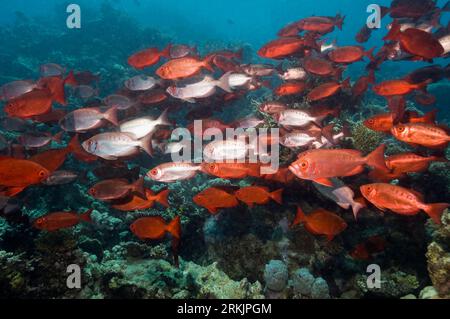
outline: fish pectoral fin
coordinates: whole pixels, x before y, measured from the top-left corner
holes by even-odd
[[[6,196],[7,197],[13,197],[17,195],[22,192],[25,188],[26,187],[10,187],[2,191],[2,195]]]
[[[328,241],[330,242],[334,239],[334,235],[326,235]]]
[[[384,213],[385,211],[386,213],[387,209],[378,205],[374,204],[375,207],[379,210]]]
[[[333,187],[334,185],[332,181],[328,178],[317,178],[319,179],[314,179],[313,181],[321,185],[329,187]]]

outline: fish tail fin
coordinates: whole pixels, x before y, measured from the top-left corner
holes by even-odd
[[[351,87],[350,78],[346,78],[341,84],[341,87],[344,89],[350,89]]]
[[[330,124],[322,128],[322,134],[327,140],[333,144],[335,144],[334,137],[333,139],[334,128],[334,124]]]
[[[215,72],[213,65],[213,61],[215,57],[215,55],[212,55],[204,59],[202,63],[202,67],[209,71],[213,73]]]
[[[169,121],[168,116],[168,112],[169,108],[165,109],[158,119],[157,121],[159,124],[160,125],[166,126],[170,126],[173,124]]]
[[[391,28],[389,32],[383,39],[385,41],[397,41],[401,33],[401,26],[398,20],[394,19],[394,21],[391,26]]]
[[[161,51],[160,54],[161,57],[170,58],[170,53],[172,46],[172,44],[168,44],[166,48]]]
[[[379,169],[383,171],[387,171],[388,169],[386,166],[385,159],[384,155],[386,147],[385,144],[381,144],[380,146],[371,153],[365,158],[366,160],[367,165],[368,165],[374,168]]]
[[[68,75],[64,80],[64,85],[74,86],[72,87],[74,87],[78,85],[78,83],[75,78],[73,69],[71,70]]]
[[[162,205],[168,208],[169,206],[168,200],[169,190],[167,189],[162,191],[156,195],[156,201]]]
[[[368,79],[370,84],[371,82],[371,84],[375,83],[376,80],[375,75],[375,71],[371,69],[370,71],[369,69]]]
[[[375,61],[375,58],[373,54],[376,47],[374,47],[369,50],[365,52],[365,56],[368,58],[369,58],[370,61]]]
[[[441,10],[441,11],[446,12],[450,12],[450,1],[447,1],[447,2],[443,7]]]
[[[430,83],[432,83],[432,80],[430,79],[427,80],[414,86],[415,89],[420,90],[426,93],[427,92],[427,88]]]
[[[283,196],[283,190],[282,188],[270,193],[270,197],[279,204],[282,205],[283,203],[282,194]]]
[[[81,148],[81,146],[79,142],[78,135],[77,133],[69,142],[66,148],[67,152],[70,153],[78,153]]]
[[[113,107],[109,109],[103,114],[105,119],[114,125],[117,126],[119,125],[118,121],[117,112],[117,107]]]
[[[92,223],[92,220],[91,215],[93,211],[93,209],[90,209],[88,210],[82,214],[80,216],[80,220],[90,223]]]
[[[144,176],[141,176],[138,180],[133,183],[132,186],[133,191],[137,192],[139,194],[145,198],[146,198],[146,194],[144,185],[145,179],[144,181]]]
[[[444,210],[450,207],[450,204],[444,203],[437,203],[435,204],[430,204],[426,205],[423,209],[433,220],[436,224],[440,225],[442,223],[441,219],[442,213],[443,215]]]
[[[352,209],[354,216],[355,220],[357,220],[360,210],[366,207],[367,207],[367,205],[364,199],[365,198],[360,197],[356,199],[355,198],[353,205],[352,204]]]
[[[438,110],[436,109],[433,110],[427,113],[423,116],[423,120],[427,123],[433,124],[436,123],[437,114]]]
[[[232,93],[233,91],[230,86],[229,83],[229,79],[232,73],[233,72],[226,72],[217,82],[217,86],[223,90],[229,93]]]
[[[175,238],[179,240],[181,237],[181,220],[180,216],[177,216],[167,225],[166,230],[168,232]]]
[[[290,227],[292,228],[293,227],[300,224],[304,223],[306,220],[306,216],[300,206],[297,206],[297,213],[295,218]]]
[[[337,14],[336,19],[335,25],[336,23],[336,26],[340,29],[338,30],[342,30],[345,18],[346,18],[346,16],[342,16],[339,14]]]
[[[65,132],[63,131],[60,132],[56,134],[52,137],[52,141],[54,141],[56,143],[60,144],[61,142],[61,140]]]
[[[153,133],[151,133],[149,134],[140,140],[141,143],[141,147],[146,153],[152,157],[153,157],[153,152],[154,154],[152,139],[153,141]]]

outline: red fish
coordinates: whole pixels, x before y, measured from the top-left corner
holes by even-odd
[[[33,226],[38,229],[47,231],[51,232],[73,227],[77,225],[81,222],[92,222],[91,218],[91,214],[94,209],[90,209],[81,215],[75,212],[54,212],[39,218],[34,221]]]
[[[446,148],[450,141],[450,137],[446,129],[440,127],[434,124],[418,123],[409,123],[407,124],[401,124],[394,126],[391,130],[392,135],[399,140],[409,144],[413,146],[422,146],[430,148]]]
[[[300,207],[298,207],[296,217],[291,226],[292,227],[300,224],[304,224],[306,229],[312,234],[317,235],[325,235],[329,241],[333,240],[335,236],[343,232],[347,227],[347,223],[339,216],[333,213],[323,209],[318,209],[307,216]]]
[[[290,171],[288,167],[284,167],[277,170],[276,174],[272,174],[262,175],[265,180],[284,184],[288,184],[292,183],[295,179],[295,175]]]
[[[24,189],[32,185],[39,184],[48,178],[50,172],[44,167],[32,161],[1,156],[0,159],[0,185],[8,188],[3,194],[11,197],[19,193]]]
[[[388,34],[383,40],[399,41],[402,49],[403,50],[415,56],[421,57],[427,60],[431,60],[438,57],[442,56],[445,50],[439,41],[435,39],[433,35],[425,31],[419,29],[411,28],[401,31],[401,25],[395,20]]]
[[[378,84],[373,87],[373,91],[380,96],[389,97],[401,95],[406,95],[416,90],[421,90],[427,87],[429,83],[428,81],[423,83],[417,84],[412,84],[405,80],[389,80]]]
[[[312,180],[319,184],[331,187],[334,186],[330,178],[337,177],[343,177],[356,175],[362,173],[365,165],[385,171],[387,170],[384,157],[385,145],[380,145],[377,149],[367,156],[363,156],[360,151],[347,149],[322,149],[306,151],[300,154],[297,161],[292,164],[289,168],[298,178]]]
[[[57,171],[64,163],[68,155],[74,151],[74,144],[76,143],[76,139],[72,139],[67,147],[59,149],[53,149],[42,152],[30,157],[30,160],[39,164],[46,168],[50,173]]]
[[[371,70],[367,76],[363,76],[358,79],[356,83],[352,86],[352,96],[353,98],[357,98],[363,96],[367,91],[369,87],[369,85],[375,83],[375,76],[373,71]]]
[[[364,242],[357,245],[349,254],[353,259],[362,260],[369,260],[373,258],[373,255],[383,252],[385,249],[386,244],[386,240],[378,236],[374,236],[369,238]]]
[[[218,177],[226,179],[242,179],[248,177],[261,177],[261,164],[253,163],[203,163],[201,166],[202,172]]]
[[[66,105],[67,105],[64,86],[64,80],[59,77],[49,77],[45,78],[41,78],[38,83],[38,85],[42,88],[48,89],[51,94],[53,101],[65,106]]]
[[[146,200],[140,197],[141,196],[134,195],[130,198],[126,198],[126,200],[115,203],[111,206],[115,209],[126,212],[131,211],[140,210],[144,210],[152,208],[156,202],[157,202],[166,207],[169,207],[168,200],[169,190],[165,190],[155,195],[150,189],[145,189]]]
[[[365,57],[367,57],[371,60],[374,60],[373,54],[374,48],[366,52],[363,47],[357,46],[347,46],[345,47],[341,47],[337,48],[329,53],[330,60],[336,63],[353,63],[361,60]]]
[[[394,185],[381,183],[372,184],[364,185],[360,188],[362,195],[379,209],[383,211],[390,210],[398,214],[405,215],[417,215],[422,210],[430,216],[436,224],[441,224],[441,216],[444,210],[450,206],[449,204],[445,203],[425,204],[424,201],[423,195],[415,191]]]
[[[347,89],[350,88],[350,81],[351,80],[347,79],[342,82],[343,83],[334,82],[330,82],[320,85],[309,92],[307,96],[308,100],[312,102],[317,101],[333,96],[343,89]]]
[[[22,95],[21,96],[9,101],[6,105],[4,109],[7,114],[11,117],[15,117],[24,119],[28,119],[36,116],[48,113],[51,111],[53,99],[52,98],[52,94],[46,89],[38,89]]]
[[[138,52],[134,54],[128,58],[128,64],[133,67],[139,70],[152,66],[156,64],[160,61],[161,57],[170,58],[170,45],[162,51],[157,48],[151,48]]]
[[[132,233],[142,240],[162,240],[167,233],[171,234],[172,238],[172,248],[174,256],[174,261],[176,266],[178,267],[178,248],[181,237],[181,218],[178,216],[174,218],[171,222],[167,224],[163,218],[159,216],[155,217],[145,217],[137,219],[130,227]]]
[[[303,38],[299,37],[291,37],[287,38],[281,38],[268,43],[264,46],[258,51],[258,55],[264,58],[275,59],[280,59],[299,53],[305,46],[305,42]]]
[[[151,105],[158,104],[164,101],[168,98],[165,92],[162,90],[155,89],[140,96],[139,98],[139,102],[145,105]]]
[[[231,208],[235,207],[239,205],[235,195],[231,194],[224,190],[216,187],[212,187],[205,190],[193,197],[194,203],[198,205],[207,209],[213,215],[217,214],[219,209],[227,208]]]
[[[271,193],[268,188],[264,187],[256,186],[250,186],[248,187],[242,188],[235,192],[235,195],[237,199],[247,204],[251,208],[256,204],[263,205],[268,203],[271,199],[282,205],[282,197],[283,189],[279,189]]]
[[[278,96],[282,96],[295,95],[303,93],[307,88],[307,83],[305,82],[286,82],[274,90],[274,94]]]
[[[160,67],[156,72],[157,75],[163,79],[170,80],[174,80],[186,78],[191,77],[199,73],[203,68],[211,72],[214,72],[210,59],[206,59],[202,61],[196,58],[192,57],[186,57],[169,61]]]
[[[322,34],[329,33],[333,31],[335,27],[338,27],[341,31],[342,29],[345,17],[338,14],[336,17],[328,17],[316,16],[303,19],[298,22],[297,26],[299,30],[315,32]]]

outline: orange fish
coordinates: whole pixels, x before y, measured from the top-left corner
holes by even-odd
[[[434,38],[433,34],[422,30],[413,28],[409,28],[404,31],[401,31],[401,24],[395,19],[391,27],[390,31],[384,40],[396,41],[400,42],[401,48],[405,51],[413,55],[421,57],[427,60],[431,60],[435,58],[440,57],[444,52],[444,48],[438,40]]]
[[[386,133],[390,133],[391,130],[394,125],[394,120],[396,116],[394,113],[384,113],[382,114],[378,114],[368,119],[363,122],[364,126],[374,131]]]
[[[417,84],[413,84],[405,80],[388,80],[373,86],[373,91],[380,96],[389,97],[401,95],[406,95],[416,90],[421,90],[427,87],[429,83],[428,81],[421,83]]]
[[[155,202],[157,202],[166,207],[169,207],[168,200],[169,190],[165,190],[155,195],[150,189],[145,189],[146,199],[142,199],[140,196],[134,195],[129,199],[124,202],[119,203],[115,203],[115,204],[111,206],[115,209],[126,212],[130,211],[141,210],[145,210],[153,207]]]
[[[139,70],[149,67],[156,64],[160,61],[161,57],[170,58],[170,45],[162,51],[157,48],[151,48],[138,52],[134,54],[128,58],[128,64],[133,67]]]
[[[307,57],[304,59],[303,66],[306,71],[315,75],[322,76],[326,76],[339,75],[342,73],[336,69],[335,69],[330,61],[321,58],[313,57]]]
[[[409,144],[413,146],[422,146],[430,148],[446,148],[450,141],[450,137],[445,129],[438,126],[434,124],[416,123],[409,123],[407,124],[400,124],[392,128],[391,131],[392,135],[399,140]]]
[[[162,217],[159,216],[155,217],[146,217],[140,218],[133,222],[129,229],[140,239],[143,240],[162,240],[167,233],[171,234],[172,238],[172,248],[174,256],[174,261],[176,266],[178,267],[178,248],[181,237],[181,220],[179,216],[175,217],[170,223],[166,224],[165,220]]]
[[[33,224],[34,227],[40,230],[43,230],[51,232],[61,230],[59,229],[71,228],[77,225],[82,221],[87,222],[92,222],[91,218],[91,214],[94,209],[90,209],[81,215],[75,212],[57,212],[46,215],[35,220]]]
[[[59,149],[53,149],[41,152],[37,154],[30,157],[30,160],[39,164],[46,168],[50,173],[57,171],[64,163],[68,155],[69,154],[74,151],[74,144],[76,143],[76,139],[72,139],[67,147]]]
[[[3,195],[11,197],[19,193],[28,186],[39,184],[48,178],[50,172],[44,167],[32,161],[2,156],[0,159],[0,185],[7,188],[3,193]]]
[[[65,89],[64,87],[65,81],[59,77],[47,77],[39,80],[38,85],[42,88],[48,89],[50,91],[53,101],[65,106],[66,105],[67,105],[65,93]]]
[[[424,201],[423,195],[415,191],[394,185],[381,183],[375,183],[361,186],[360,189],[363,196],[370,202],[382,211],[390,210],[398,214],[405,215],[416,215],[422,210],[430,216],[436,224],[441,224],[441,216],[444,210],[450,206],[449,204],[445,203],[425,204]]]
[[[282,197],[283,189],[279,189],[271,193],[267,187],[252,186],[248,187],[242,188],[235,192],[236,198],[245,203],[251,208],[256,204],[263,205],[268,203],[271,199],[282,205]]]
[[[105,201],[109,201],[123,198],[133,193],[136,193],[142,196],[143,201],[147,199],[146,194],[144,187],[144,177],[142,177],[135,182],[131,184],[125,179],[115,179],[105,180],[98,183],[89,189],[88,193],[95,198],[99,200]]]
[[[307,83],[303,82],[286,82],[274,90],[274,93],[278,96],[283,96],[294,95],[303,93],[306,89],[307,87]]]
[[[275,59],[281,59],[295,54],[300,52],[305,46],[305,42],[303,38],[299,37],[287,37],[283,38],[277,39],[269,43],[264,46],[258,51],[258,55],[264,58]]]
[[[202,163],[201,168],[202,172],[218,177],[225,179],[242,179],[248,177],[261,177],[261,164],[255,163]]]
[[[347,227],[347,223],[339,216],[333,213],[321,208],[316,210],[309,215],[305,215],[301,208],[299,206],[297,209],[297,214],[291,226],[293,227],[299,224],[304,224],[306,229],[312,234],[317,235],[325,235],[330,242],[334,237],[344,231]]]
[[[32,117],[48,113],[51,111],[53,99],[52,98],[52,94],[46,89],[40,89],[38,90],[34,90],[28,93],[26,93],[12,100],[7,103],[4,109],[7,114],[11,117],[15,117],[25,119],[32,118]]]
[[[341,89],[349,89],[350,87],[350,81],[351,80],[347,79],[342,82],[343,83],[334,82],[330,82],[322,84],[315,88],[310,92],[309,92],[307,96],[309,101],[313,102],[316,101],[320,100],[333,96],[338,93]]]
[[[337,177],[344,177],[356,175],[362,173],[365,165],[385,171],[387,170],[384,157],[385,145],[383,144],[365,158],[360,151],[348,149],[324,149],[310,150],[302,153],[298,156],[298,160],[292,164],[289,168],[298,178],[312,180],[319,184],[331,187],[334,186],[330,178]]]
[[[239,203],[234,195],[227,192],[226,191],[216,187],[213,187],[206,189],[200,193],[193,197],[194,203],[198,205],[207,209],[210,213],[214,215],[218,213],[218,209],[235,207],[239,205]]]
[[[361,60],[365,57],[368,57],[372,62],[374,59],[373,54],[374,48],[366,52],[363,47],[359,46],[346,46],[337,48],[329,53],[330,60],[336,63],[353,63]]]
[[[170,80],[174,80],[186,78],[191,77],[197,74],[204,68],[211,72],[214,72],[210,59],[206,59],[202,61],[196,58],[192,57],[186,57],[182,58],[171,60],[166,63],[159,68],[156,72],[157,75],[163,79]]]

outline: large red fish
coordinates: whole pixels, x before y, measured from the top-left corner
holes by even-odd
[[[235,195],[228,192],[227,191],[217,187],[211,187],[194,196],[193,199],[194,203],[208,210],[213,215],[217,214],[219,209],[227,208],[231,208],[235,207],[239,205]]]
[[[161,57],[170,58],[170,44],[167,48],[160,52],[158,48],[151,48],[138,52],[134,54],[128,58],[128,64],[133,67],[139,70],[149,67],[156,64],[160,61]]]
[[[444,210],[450,206],[449,204],[445,203],[425,204],[424,201],[423,195],[415,191],[394,185],[381,183],[372,184],[364,185],[360,188],[362,195],[379,209],[383,211],[390,210],[398,214],[405,215],[416,215],[422,210],[426,212],[433,220],[436,224],[441,224],[441,216]]]
[[[365,56],[372,60],[374,59],[373,54],[374,48],[366,52],[363,47],[357,46],[347,46],[345,47],[341,47],[337,48],[329,53],[330,60],[336,63],[353,63],[362,60]]]
[[[146,197],[146,193],[144,187],[144,177],[142,177],[135,182],[131,184],[125,179],[113,179],[102,181],[93,186],[88,192],[90,195],[99,200],[105,201],[109,201],[123,198],[133,193],[138,193],[145,201]]]
[[[362,173],[365,165],[382,170],[387,170],[384,157],[385,145],[380,145],[377,149],[367,156],[365,158],[360,151],[348,149],[322,149],[306,151],[300,154],[297,161],[291,164],[289,168],[298,178],[315,181],[316,183],[331,187],[334,186],[330,178],[337,177],[344,177],[356,175]]]
[[[155,195],[150,189],[145,189],[146,200],[136,195],[132,195],[131,199],[129,198],[120,201],[113,204],[112,207],[115,209],[126,212],[130,211],[141,210],[145,210],[153,207],[156,201],[157,202],[166,207],[169,207],[168,200],[169,190],[165,190]]]
[[[211,72],[214,72],[210,59],[200,60],[196,58],[192,57],[187,57],[168,61],[157,70],[156,74],[163,79],[170,80],[176,80],[191,77],[199,73],[203,68]]]
[[[318,86],[311,91],[309,92],[307,96],[308,100],[312,102],[317,101],[333,96],[343,89],[347,89],[350,88],[350,81],[351,80],[347,79],[342,82],[343,83],[333,82],[329,82]]]
[[[77,225],[82,221],[87,222],[92,222],[91,217],[92,209],[90,209],[83,214],[79,214],[75,212],[57,212],[49,214],[39,218],[34,221],[33,226],[38,229],[47,231],[51,232],[61,230],[59,229],[71,228]]]
[[[215,163],[202,163],[201,168],[202,172],[218,177],[226,179],[242,179],[248,177],[261,177],[261,164],[255,163],[226,163],[228,162],[221,163],[217,162]]]
[[[403,95],[407,95],[415,90],[421,90],[426,88],[428,84],[428,81],[423,83],[417,84],[412,84],[405,80],[388,80],[373,86],[373,91],[377,94],[381,96],[388,97]]]
[[[237,199],[247,204],[251,208],[256,204],[263,205],[268,203],[271,199],[282,205],[282,197],[283,189],[279,189],[271,193],[267,187],[253,186],[248,187],[242,188],[235,192],[235,195]]]
[[[37,89],[11,100],[5,105],[4,111],[11,117],[15,117],[24,119],[28,119],[36,116],[48,113],[51,111],[52,105],[53,100],[52,95],[48,89]]]
[[[401,31],[401,25],[395,20],[391,28],[389,34],[383,40],[399,41],[402,49],[407,52],[415,56],[421,57],[427,60],[431,60],[438,57],[442,56],[444,52],[444,49],[439,40],[434,38],[433,34],[427,32],[419,29],[411,28]]]
[[[430,148],[446,148],[450,141],[450,137],[446,129],[440,127],[434,124],[418,123],[409,123],[407,124],[400,124],[395,126],[391,129],[391,133],[399,140],[409,144],[413,146],[422,146]]]
[[[299,53],[304,49],[305,45],[305,40],[300,37],[290,37],[288,38],[283,38],[277,39],[269,43],[264,46],[258,51],[258,55],[264,58],[275,59],[281,59]]]
[[[293,227],[299,224],[304,224],[306,229],[312,234],[317,235],[325,235],[330,242],[334,237],[344,231],[347,227],[347,223],[339,216],[324,209],[318,209],[308,215],[305,214],[300,207],[298,207],[296,217],[291,226]]]

